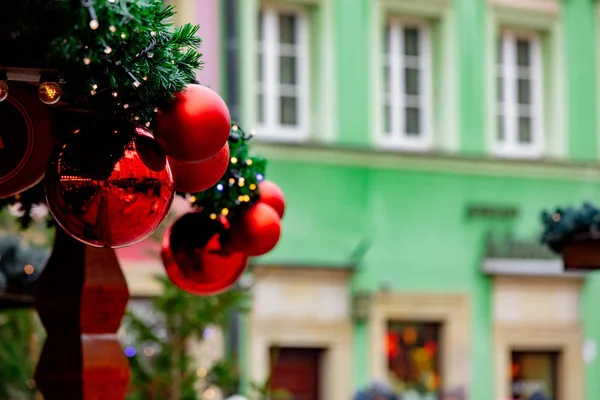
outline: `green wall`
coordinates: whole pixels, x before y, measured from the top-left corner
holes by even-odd
[[[483,159],[471,161],[474,173],[454,172],[451,160],[446,170],[429,171],[425,168],[390,168],[359,165],[334,165],[313,160],[301,161],[294,158],[274,157],[269,165],[269,178],[281,185],[288,200],[288,213],[284,222],[284,236],[276,250],[264,258],[264,262],[312,265],[346,265],[352,253],[362,241],[369,240],[371,245],[354,278],[353,289],[375,290],[385,283],[397,290],[427,292],[462,292],[470,294],[472,315],[471,378],[469,399],[493,399],[493,365],[490,279],[479,272],[484,234],[489,228],[498,231],[509,230],[524,237],[538,235],[540,228],[539,214],[542,209],[560,205],[577,205],[586,200],[600,202],[600,178],[588,179],[590,171],[569,167],[569,161],[594,161],[598,159],[597,123],[597,14],[593,0],[563,0],[559,18],[563,18],[565,70],[567,137],[564,142],[566,162],[561,173],[534,178],[529,174],[502,174],[502,165],[498,163],[494,176],[476,173]],[[334,2],[334,39],[336,63],[337,113],[331,117],[337,119],[336,145],[370,148],[371,84],[369,63],[372,29],[379,29],[371,25],[374,0],[324,0]],[[452,0],[458,44],[456,61],[459,78],[455,98],[458,103],[458,154],[469,156],[486,156],[486,98],[485,92],[488,74],[485,55],[490,51],[486,37],[489,8],[485,0]],[[600,341],[600,316],[595,311],[600,301],[600,276],[589,275],[582,298],[582,312],[586,337]],[[368,383],[368,334],[365,325],[357,325],[354,334],[354,384],[359,387]],[[468,220],[466,206],[474,203],[517,206],[519,216],[511,221]],[[600,362],[594,361],[586,369],[586,391],[588,400],[600,399]],[[537,169],[535,164],[522,163],[523,172]],[[253,35],[247,31],[241,42],[248,44]],[[248,80],[253,74],[242,68],[242,79]],[[345,150],[340,150],[334,157],[344,158]],[[245,102],[252,98],[246,90]],[[246,58],[253,55],[243,48]]]

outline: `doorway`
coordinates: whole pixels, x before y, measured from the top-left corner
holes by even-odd
[[[289,395],[283,398],[288,398],[296,400],[322,400],[320,395],[321,391],[321,361],[323,354],[323,349],[311,348],[296,348],[281,347],[270,349],[271,363],[271,376],[270,387],[272,390],[281,391]]]
[[[511,380],[511,388],[512,398],[519,400],[564,400],[559,397],[559,381],[558,376],[560,353],[556,351],[512,351],[511,356],[510,372]]]

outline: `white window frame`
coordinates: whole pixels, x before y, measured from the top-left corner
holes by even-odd
[[[543,97],[543,65],[540,35],[534,32],[507,30],[501,30],[497,39],[502,39],[502,47],[503,62],[501,66],[497,56],[495,65],[496,71],[494,79],[502,78],[503,101],[501,104],[498,98],[495,99],[496,105],[495,121],[503,114],[504,138],[501,142],[498,137],[498,123],[495,124],[493,147],[494,154],[498,156],[520,158],[540,158],[543,153],[544,112]],[[531,105],[528,113],[531,119],[531,143],[519,143],[518,138],[518,125],[519,107],[523,107],[518,105],[517,81],[519,72],[516,63],[516,44],[519,39],[526,39],[531,45],[531,71],[528,78],[531,83]]]
[[[385,27],[386,33],[388,28],[390,33],[389,42],[389,48],[383,48],[382,67],[389,66],[390,72],[389,87],[383,86],[381,113],[382,126],[381,142],[382,146],[408,150],[430,150],[433,145],[433,104],[432,95],[433,83],[431,29],[430,25],[427,21],[418,19],[389,18]],[[421,53],[418,57],[420,76],[420,93],[418,101],[418,105],[420,112],[420,125],[421,131],[418,136],[407,135],[405,128],[405,106],[410,100],[404,89],[404,68],[409,62],[404,54],[403,47],[404,28],[416,27],[419,31],[419,44]],[[386,132],[386,119],[384,108],[388,104],[390,108],[391,131]]]
[[[309,16],[306,8],[290,5],[265,5],[260,8],[263,18],[262,42],[257,42],[257,57],[263,53],[262,84],[256,80],[256,87],[255,100],[261,93],[263,97],[264,120],[258,123],[256,131],[257,137],[286,141],[300,141],[308,138],[310,122],[309,117],[310,72],[309,25]],[[278,16],[282,13],[293,13],[296,17],[296,35],[298,42],[294,45],[297,62],[296,66],[297,82],[295,86],[295,92],[297,100],[297,125],[292,126],[280,124],[280,105],[279,98],[281,94],[294,88],[279,83],[279,58],[282,53],[279,38]],[[257,113],[260,107],[257,103]]]

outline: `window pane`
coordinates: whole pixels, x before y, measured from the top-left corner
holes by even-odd
[[[259,123],[263,123],[265,122],[264,115],[264,96],[260,94],[257,97],[257,114],[258,112],[257,118]]]
[[[390,36],[391,38],[391,29],[389,25],[387,25],[385,29],[384,40],[384,53],[389,54],[391,53],[390,45],[391,41]]]
[[[527,79],[518,79],[517,83],[518,99],[518,104],[531,104],[531,81]]]
[[[387,93],[391,93],[392,89],[391,88],[391,69],[388,65],[384,65],[384,92]]]
[[[406,134],[409,136],[417,136],[421,133],[420,126],[420,112],[419,108],[411,107],[407,107],[405,116],[406,124]]]
[[[294,97],[281,96],[280,99],[280,123],[284,125],[297,125],[297,99]]]
[[[519,117],[518,130],[518,141],[521,143],[531,143],[532,138],[532,134],[531,129],[532,122],[530,117],[525,117],[521,116],[523,117]]]
[[[558,359],[559,355],[557,352],[512,352],[511,363],[511,397],[517,399],[527,398],[528,399],[556,399],[558,395],[557,382]]]
[[[502,77],[498,77],[497,80],[497,94],[498,102],[502,103],[504,100],[504,80]]]
[[[417,95],[420,93],[419,88],[419,75],[420,71],[417,69],[405,68],[405,93],[409,95]]]
[[[261,11],[258,16],[258,35],[259,41],[262,41],[263,37],[263,29],[264,17],[264,13]]]
[[[257,58],[258,64],[258,68],[257,72],[258,76],[258,82],[263,82],[263,68],[264,62],[263,58],[264,58],[263,54],[259,53]]]
[[[410,323],[390,322],[388,326],[386,351],[388,362],[388,380],[396,393],[401,395],[401,398],[414,399],[438,399],[440,387],[440,357],[441,353],[439,335],[440,325],[432,323]]]
[[[391,133],[392,129],[391,128],[391,108],[389,104],[384,105],[384,117],[385,133]]]
[[[284,56],[280,56],[280,69],[279,73],[280,77],[280,83],[285,84],[297,84],[296,69],[296,57]]]
[[[497,51],[498,64],[501,65],[503,64],[504,55],[503,53],[503,49],[504,39],[505,38],[501,37],[498,39],[497,46],[498,46]]]
[[[499,115],[497,118],[497,140],[500,142],[504,141],[505,137],[504,117],[505,116]]]
[[[419,30],[416,28],[404,28],[404,50],[406,55],[410,55],[417,56],[420,54],[419,43]]]
[[[522,66],[531,66],[530,54],[531,56],[530,42],[525,40],[517,40],[517,65]]]
[[[279,14],[279,27],[280,43],[291,44],[297,43],[296,32],[296,19],[295,15],[291,14]]]

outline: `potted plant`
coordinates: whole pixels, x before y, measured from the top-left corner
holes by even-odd
[[[561,254],[564,262],[564,270],[569,271],[591,271],[600,269],[600,208],[585,202],[581,208],[558,208],[552,212],[544,211],[542,215],[542,222],[544,226],[544,231],[542,235],[542,241],[557,254]]]

